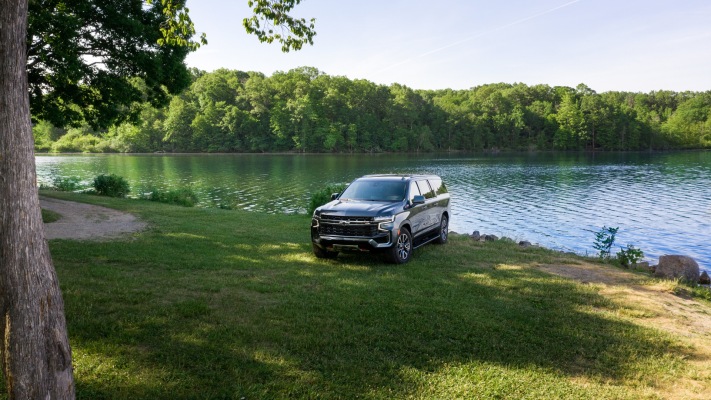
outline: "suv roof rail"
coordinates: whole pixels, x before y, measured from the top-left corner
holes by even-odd
[[[404,179],[411,178],[439,178],[439,176],[432,174],[371,174],[362,176],[362,178],[374,178],[381,177],[400,178]]]

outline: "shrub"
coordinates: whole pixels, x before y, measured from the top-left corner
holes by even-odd
[[[314,210],[318,207],[331,201],[331,195],[334,193],[341,193],[348,186],[345,184],[337,184],[335,185],[330,185],[312,194],[308,209],[308,213],[309,215],[313,214]]]
[[[198,201],[198,196],[190,188],[181,188],[179,189],[169,190],[164,192],[156,189],[152,190],[149,194],[140,197],[148,200],[162,203],[179,205],[187,207],[194,207]]]
[[[60,191],[66,191],[70,192],[79,190],[84,189],[84,185],[82,185],[79,177],[56,177],[53,181],[53,189]]]
[[[600,259],[609,260],[610,256],[610,251],[615,241],[615,236],[620,227],[615,228],[603,226],[600,231],[595,233],[595,241],[593,245],[593,248],[599,251],[598,255]]]
[[[632,244],[628,244],[626,248],[621,247],[619,252],[617,253],[617,257],[621,264],[626,267],[629,267],[635,264],[643,258],[644,254],[641,249],[636,248]]]
[[[110,197],[124,197],[131,191],[128,182],[122,177],[113,174],[107,175],[103,174],[98,176],[94,179],[93,186],[97,194]]]

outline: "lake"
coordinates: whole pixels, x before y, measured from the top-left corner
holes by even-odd
[[[451,230],[461,233],[479,232],[533,242],[549,248],[593,255],[594,234],[604,226],[619,227],[616,244],[620,246],[632,244],[644,251],[647,259],[655,263],[662,254],[684,254],[693,257],[705,269],[711,269],[711,152],[674,152],[676,153],[572,154],[533,153],[529,154],[289,155],[232,154],[208,155],[37,155],[38,183],[51,184],[55,177],[79,177],[88,185],[98,174],[111,173],[125,177],[130,183],[133,196],[150,190],[189,187],[200,196],[200,206],[232,208],[271,213],[304,213],[312,192],[329,184],[346,183],[361,175],[375,173],[433,173],[442,176],[452,196]]]

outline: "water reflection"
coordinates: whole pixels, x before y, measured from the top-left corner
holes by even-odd
[[[680,253],[692,256],[707,268],[711,267],[711,250],[707,243],[711,236],[711,151],[656,154],[581,154],[561,155],[539,154],[495,155],[138,155],[103,155],[37,156],[37,167],[39,183],[51,183],[55,176],[77,176],[88,182],[100,173],[114,173],[129,179],[134,195],[152,190],[189,187],[199,194],[201,206],[231,208],[273,213],[304,213],[311,193],[328,184],[343,183],[367,173],[434,173],[443,176],[452,194],[453,207],[452,229],[461,232],[480,231],[539,243],[544,246],[581,253],[592,252],[593,233],[605,226],[620,226],[617,241],[619,245],[634,244],[643,249],[649,258],[654,259],[663,254]]]

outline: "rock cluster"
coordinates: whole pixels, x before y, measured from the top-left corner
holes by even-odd
[[[481,235],[479,231],[475,231],[470,235],[469,235],[472,240],[485,242],[486,241],[495,241],[500,239],[495,235],[489,234],[482,234]]]
[[[505,237],[499,238],[498,236],[491,234],[482,234],[478,231],[474,231],[472,234],[468,235],[472,240],[477,241],[484,242],[488,242],[500,240],[506,240],[513,241],[510,239]],[[519,246],[526,248],[534,245],[528,241],[518,241]]]

